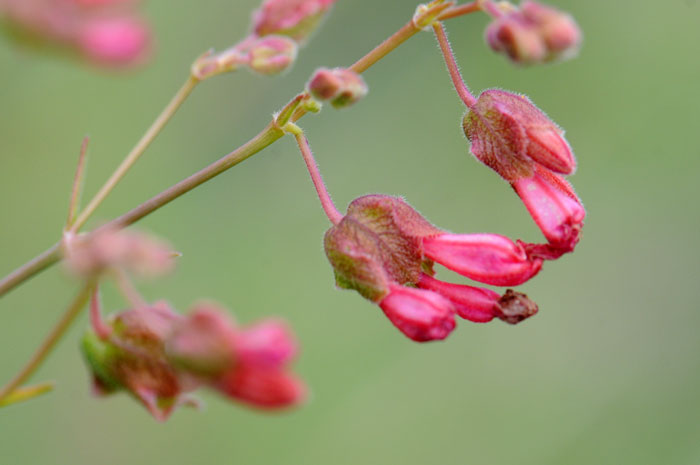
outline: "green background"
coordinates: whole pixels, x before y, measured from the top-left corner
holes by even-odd
[[[57,379],[55,393],[0,411],[0,464],[376,464],[619,465],[695,465],[700,463],[699,213],[700,3],[694,0],[555,1],[575,15],[586,35],[580,58],[562,64],[522,69],[489,52],[482,39],[486,18],[477,14],[448,22],[448,30],[467,81],[475,91],[494,86],[525,93],[565,129],[579,160],[579,170],[571,179],[589,211],[583,239],[575,253],[547,265],[523,290],[540,304],[540,314],[521,325],[461,323],[445,343],[413,344],[390,325],[379,309],[352,292],[336,290],[321,246],[327,224],[291,137],[143,220],[138,227],[167,237],[183,255],[173,276],[140,286],[147,298],[166,298],[181,311],[203,296],[225,303],[244,324],[271,314],[287,317],[302,343],[296,369],[312,388],[310,403],[284,414],[259,414],[205,392],[206,411],[180,410],[165,424],[159,424],[125,394],[101,400],[90,397],[88,378],[77,348],[84,315],[33,380]],[[3,40],[0,45],[0,267],[2,275],[54,242],[61,231],[78,148],[84,133],[92,136],[86,193],[93,194],[183,81],[191,60],[209,46],[224,48],[245,34],[254,0],[187,2],[150,0],[146,6],[159,45],[153,63],[138,72],[112,74],[73,62],[26,52]],[[437,225],[456,232],[495,232],[536,242],[541,235],[508,185],[471,157],[460,129],[462,110],[430,33],[417,36],[365,74],[371,94],[354,108],[338,112],[331,108],[302,120],[332,194],[341,208],[358,195],[376,192],[402,195]],[[315,67],[348,65],[403,24],[413,14],[413,0],[343,0],[301,54],[292,72],[268,79],[243,72],[214,79],[200,87],[98,213],[93,225],[118,215],[245,142],[269,121],[270,115],[300,89]],[[0,300],[0,378],[7,380],[29,356],[76,291],[77,285],[56,267]],[[112,288],[106,288],[105,303],[111,312],[124,305]]]

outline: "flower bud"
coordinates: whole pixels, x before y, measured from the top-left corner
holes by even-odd
[[[76,237],[70,235],[65,237],[63,245],[68,269],[75,274],[85,277],[90,277],[116,267],[129,270],[145,276],[156,276],[170,271],[174,265],[174,255],[171,248],[165,243],[144,234],[126,230],[100,229],[92,233]]]
[[[537,274],[541,268],[542,262],[541,258],[530,258],[522,246],[501,235],[493,234],[442,234],[435,236],[423,238],[423,249],[425,256],[462,275],[479,282],[500,286],[515,286],[525,282]]]
[[[425,289],[433,291],[450,300],[453,304],[456,312],[460,317],[473,322],[484,323],[491,321],[498,313],[497,305],[501,295],[488,289],[464,285],[449,283],[440,281],[426,274],[423,274],[418,285],[421,289]]]
[[[78,43],[84,54],[89,58],[97,62],[114,66],[133,64],[142,60],[148,51],[150,39],[148,29],[143,22],[133,17],[114,17],[93,19],[85,23],[78,37]]]
[[[291,66],[296,59],[297,53],[297,44],[291,39],[281,36],[267,36],[256,41],[250,48],[248,54],[249,59],[248,64],[251,70],[263,74],[276,74],[285,70]]]
[[[548,259],[556,258],[563,253],[573,251],[580,238],[580,234],[586,212],[570,184],[560,176],[538,167],[532,177],[522,178],[512,183],[513,188],[520,197],[536,223],[542,231],[549,243],[551,250],[548,255],[543,250],[543,258]]]
[[[494,51],[504,53],[514,62],[520,64],[534,64],[569,58],[576,54],[581,41],[581,33],[576,23],[571,16],[553,8],[533,1],[523,1],[519,9],[514,10],[496,18],[487,28],[485,36],[487,42]]]
[[[289,36],[298,42],[304,41],[315,29],[336,0],[265,0],[260,8],[253,14],[253,27],[254,33],[260,36],[264,36],[272,34]]]
[[[491,168],[505,179],[511,182],[521,178],[532,177],[536,163],[557,173],[570,174],[575,170],[576,162],[572,151],[563,136],[563,131],[532,103],[527,97],[499,90],[487,90],[480,95],[475,105],[468,111],[463,120],[463,127],[465,134],[471,143],[471,151],[477,159]]]
[[[163,351],[163,341],[181,317],[173,312],[166,304],[158,304],[151,307],[128,310],[114,317],[110,323],[112,330],[109,339],[103,340],[92,331],[87,332],[82,341],[82,350],[92,371],[95,386],[99,392],[108,393],[123,389],[141,401],[156,419],[165,420],[179,403],[184,392],[192,387],[168,362]]]
[[[368,88],[362,77],[358,74],[348,69],[340,68],[329,69],[323,68],[319,68],[314,74],[307,85],[308,90],[313,97],[319,100],[328,101],[336,108],[342,108],[354,104],[368,94]]]
[[[302,381],[290,374],[280,370],[262,369],[246,366],[226,373],[214,386],[222,393],[227,396],[255,407],[265,409],[276,409],[292,407],[303,402],[306,397],[306,388]]]
[[[290,362],[295,356],[297,352],[297,344],[287,325],[282,320],[268,319],[240,331],[235,339],[235,345],[238,359],[241,363],[253,366],[277,369]]]
[[[424,342],[445,339],[455,327],[454,308],[451,302],[439,294],[431,291],[400,286],[392,286],[391,292],[378,303],[385,314],[396,327],[409,338],[417,342]]]

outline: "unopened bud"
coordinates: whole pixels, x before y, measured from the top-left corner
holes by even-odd
[[[504,91],[492,89],[483,92],[464,117],[463,126],[465,134],[471,143],[471,151],[477,159],[491,168],[504,178],[510,182],[533,175],[536,163],[557,173],[570,174],[575,170],[576,162],[572,151],[563,135],[563,131],[530,101],[527,97]]]
[[[390,293],[378,303],[385,314],[394,325],[409,338],[417,342],[424,342],[445,339],[456,326],[454,315],[454,306],[449,300],[437,293],[431,291],[400,286],[393,286]]]
[[[274,34],[287,36],[299,42],[304,41],[316,28],[336,0],[265,0],[260,8],[253,14],[253,30],[256,35],[263,36]]]
[[[134,17],[116,17],[114,18],[104,18],[89,20],[83,27],[79,35],[78,42],[85,55],[89,58],[101,63],[116,66],[135,63],[141,61],[148,52],[150,36],[147,26],[141,21]]]
[[[296,59],[297,53],[297,45],[295,41],[287,37],[279,36],[267,36],[255,42],[250,48],[248,53],[249,59],[248,64],[251,70],[263,74],[276,74],[285,70],[291,66]]]
[[[316,71],[308,83],[307,87],[312,96],[317,99],[324,101],[330,101],[331,105],[337,108],[345,107],[355,103],[366,95],[368,91],[368,87],[362,77],[358,74],[348,69],[340,68],[329,69],[321,68]]]

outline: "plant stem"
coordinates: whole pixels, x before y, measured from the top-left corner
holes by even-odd
[[[261,150],[282,137],[283,132],[269,124],[263,131],[245,145],[227,155],[215,163],[164,191],[118,218],[110,222],[105,226],[116,227],[125,227],[137,221],[173,200]],[[47,250],[11,273],[0,281],[0,297],[40,272],[58,262],[61,258],[60,243],[56,243]],[[350,69],[360,74],[379,61],[415,34],[421,30],[410,21],[385,41],[352,65]],[[479,11],[476,1],[467,4],[450,8],[441,14],[440,18],[447,19]],[[182,99],[175,98],[161,115],[172,115],[192,89],[196,82],[190,84],[191,77],[178,94]],[[77,227],[80,228],[98,206],[94,199],[82,213],[76,222]],[[305,115],[306,111],[300,108],[294,114],[291,121],[295,122]],[[149,139],[144,135],[145,144],[138,154],[142,153],[155,135]],[[167,118],[161,122],[160,128],[167,122]],[[160,116],[152,128],[156,127],[161,118]],[[169,112],[173,102],[177,102]],[[115,186],[111,185],[109,191]]]
[[[476,102],[476,98],[471,94],[462,77],[457,64],[448,39],[444,27],[441,22],[434,22],[433,28],[449,72],[451,78],[458,95],[467,107],[472,107]]]
[[[89,137],[85,136],[81,145],[79,158],[76,170],[72,187],[70,203],[69,204],[69,210],[65,230],[69,230],[73,225],[79,206],[84,177],[84,171]]]
[[[343,216],[337,209],[331,198],[325,185],[307,139],[302,131],[294,134],[295,137],[317,193],[321,204],[328,218],[334,225],[339,223],[342,220]]]
[[[195,77],[190,74],[188,78],[169,103],[111,176],[85,208],[79,215],[72,228],[72,232],[77,232],[86,222],[114,188],[145,151],[151,143],[157,136],[200,81]]]
[[[84,307],[88,300],[94,287],[95,283],[91,281],[85,284],[65,313],[53,328],[47,337],[32,357],[16,376],[6,385],[0,391],[0,403],[20,386],[34,373],[54,347]]]
[[[38,384],[14,389],[12,393],[5,397],[0,403],[0,407],[3,407],[32,399],[36,397],[52,391],[55,386],[53,382],[43,382]]]

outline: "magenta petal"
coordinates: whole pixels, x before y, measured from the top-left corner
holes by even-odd
[[[496,315],[498,309],[497,305],[501,295],[491,290],[464,285],[449,283],[437,280],[423,273],[418,284],[420,288],[430,290],[436,292],[449,299],[454,304],[456,312],[459,316],[472,322],[483,323],[491,321]]]
[[[442,234],[423,239],[423,249],[425,256],[462,275],[479,282],[500,286],[515,286],[523,283],[538,273],[542,264],[542,259],[530,259],[523,248],[506,237],[495,234]]]

